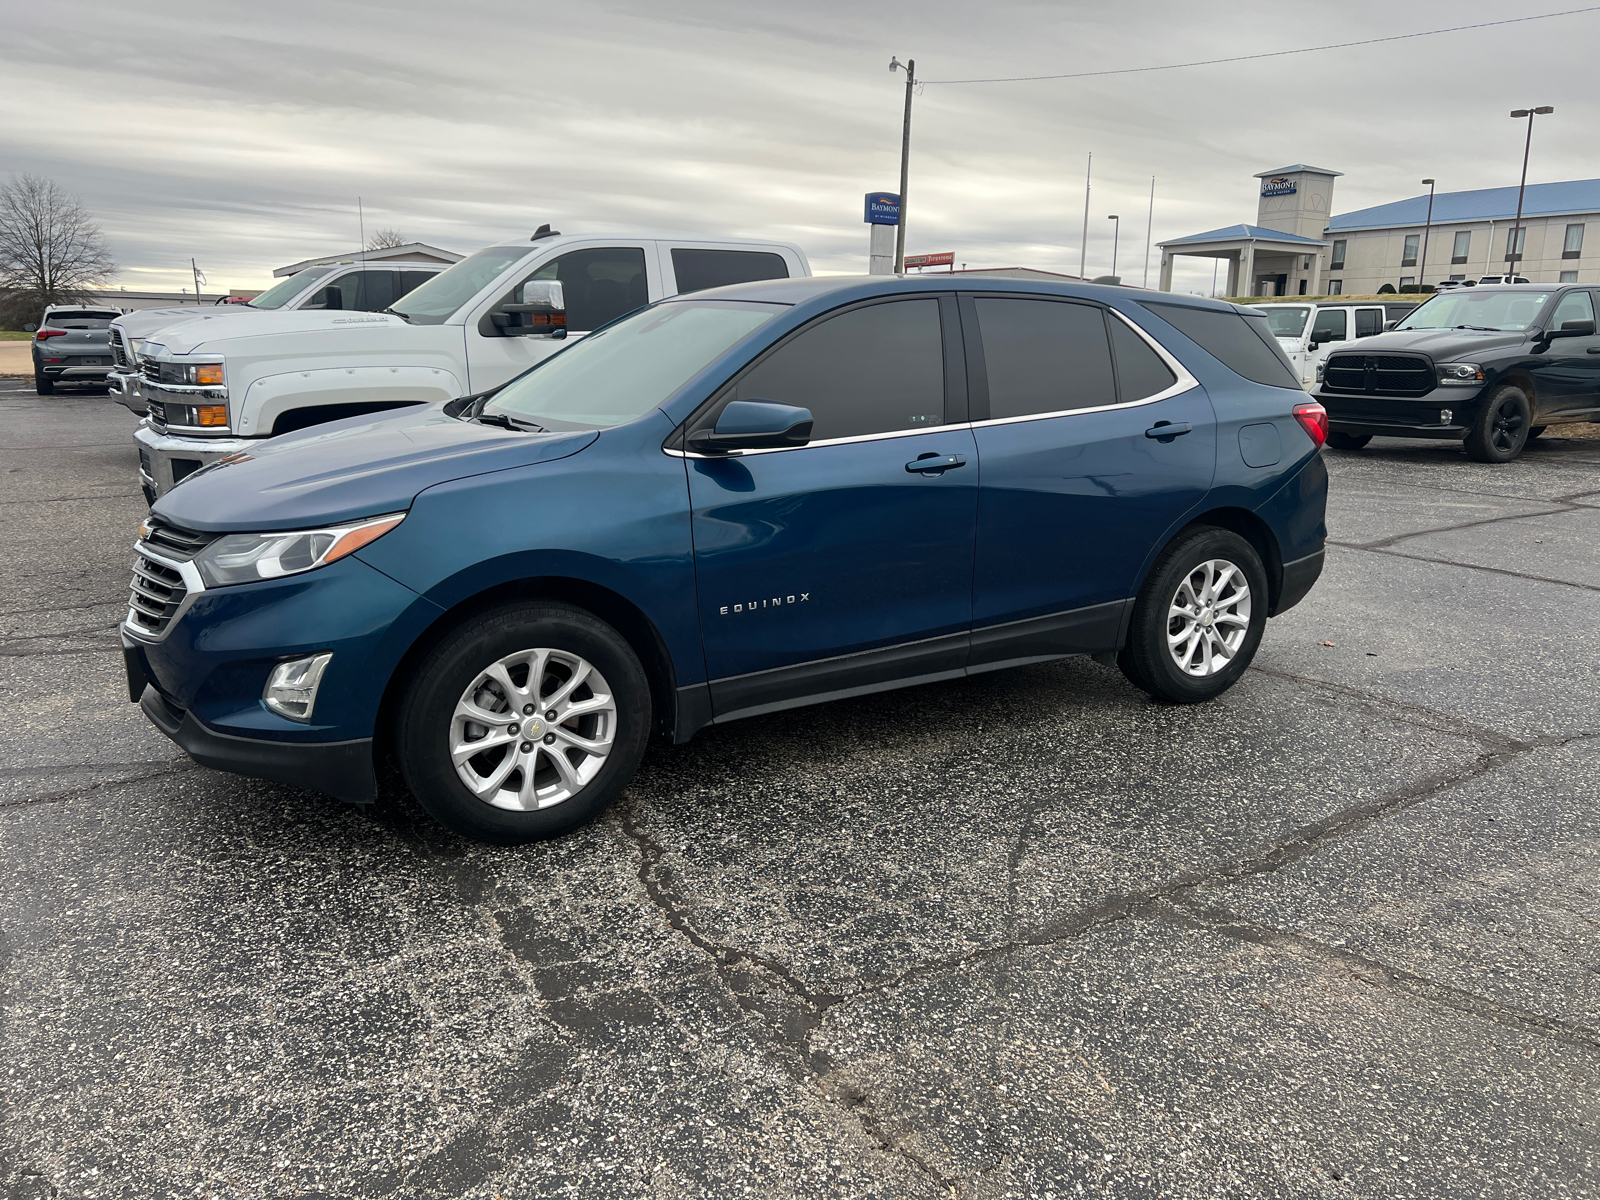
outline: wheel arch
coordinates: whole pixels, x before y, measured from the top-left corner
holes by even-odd
[[[539,600],[556,600],[586,610],[616,629],[638,656],[650,683],[654,732],[671,735],[676,721],[675,675],[666,643],[649,617],[634,603],[614,590],[576,577],[554,575],[527,578],[500,583],[464,598],[440,613],[412,643],[391,673],[379,705],[375,734],[380,752],[387,752],[387,741],[392,738],[402,690],[426,655],[451,631],[475,615],[511,603]]]
[[[1283,559],[1278,540],[1268,523],[1255,513],[1243,508],[1227,506],[1211,509],[1192,518],[1163,545],[1156,558],[1180,536],[1198,527],[1216,527],[1229,530],[1244,538],[1256,550],[1268,577],[1269,598],[1268,615],[1276,615],[1283,590]]]

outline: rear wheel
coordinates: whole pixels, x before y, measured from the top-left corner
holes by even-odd
[[[36,372],[34,377],[36,394],[42,396],[53,395],[55,388],[55,381],[40,372]]]
[[[1480,462],[1500,463],[1509,462],[1521,453],[1529,437],[1531,411],[1528,398],[1520,388],[1508,385],[1497,389],[1488,397],[1463,444],[1468,457]]]
[[[1119,653],[1118,664],[1130,681],[1152,695],[1175,703],[1190,704],[1212,699],[1232,686],[1248,667],[1260,643],[1267,617],[1268,595],[1265,571],[1251,543],[1230,530],[1199,526],[1181,535],[1160,556],[1135,602],[1128,645]]]
[[[557,836],[583,826],[603,811],[632,777],[643,755],[651,722],[650,690],[645,673],[631,647],[615,630],[583,610],[557,603],[525,603],[494,610],[466,622],[443,640],[421,664],[402,701],[397,728],[399,765],[409,787],[429,813],[452,830],[480,841],[508,845]]]
[[[1371,435],[1359,435],[1336,432],[1330,432],[1327,436],[1326,441],[1329,446],[1342,451],[1358,451],[1371,441]]]

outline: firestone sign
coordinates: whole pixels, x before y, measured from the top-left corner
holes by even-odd
[[[865,208],[864,219],[865,223],[883,225],[898,225],[900,218],[900,195],[891,193],[868,193],[865,197]]]
[[[1296,182],[1284,177],[1275,177],[1264,180],[1261,192],[1262,197],[1273,196],[1294,195],[1297,190]]]

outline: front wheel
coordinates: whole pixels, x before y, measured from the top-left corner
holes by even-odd
[[[1211,700],[1232,686],[1248,667],[1260,643],[1267,617],[1268,595],[1265,571],[1253,546],[1237,533],[1214,527],[1198,527],[1179,536],[1160,556],[1135,602],[1128,644],[1119,655],[1118,664],[1129,681],[1156,697],[1183,705]]]
[[[1326,439],[1326,444],[1331,447],[1343,451],[1358,451],[1365,447],[1371,440],[1371,435],[1359,435],[1337,432],[1330,432]]]
[[[642,757],[652,722],[649,682],[635,652],[616,631],[584,610],[543,601],[509,606],[475,617],[447,636],[423,661],[406,690],[397,722],[397,755],[402,773],[418,801],[441,823],[462,835],[493,844],[511,845],[565,834],[593,820],[630,781]]]
[[[1531,410],[1528,398],[1518,387],[1508,385],[1496,389],[1488,398],[1463,443],[1467,456],[1476,461],[1488,463],[1505,463],[1515,458],[1523,451],[1530,434]]]

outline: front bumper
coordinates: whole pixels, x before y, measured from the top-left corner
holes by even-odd
[[[141,483],[151,501],[165,494],[178,482],[203,466],[234,453],[243,451],[257,440],[232,437],[200,438],[161,433],[150,425],[147,418],[135,431],[134,438],[139,447]]]
[[[1464,395],[1447,388],[1437,388],[1424,397],[1415,399],[1333,392],[1318,387],[1311,395],[1329,412],[1330,431],[1351,434],[1449,440],[1462,440],[1477,419],[1484,392],[1462,389]]]
[[[114,368],[106,374],[106,385],[113,398],[138,416],[147,415],[148,406],[139,389],[140,376],[137,372],[121,370]]]

